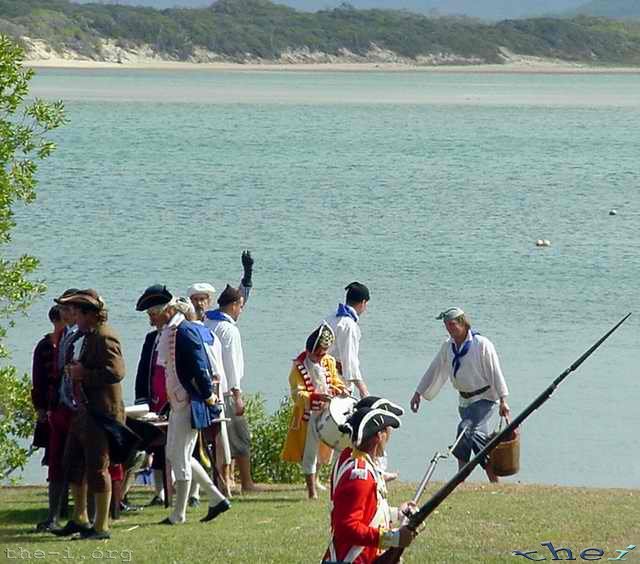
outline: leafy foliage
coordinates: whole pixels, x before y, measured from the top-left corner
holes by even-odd
[[[65,119],[62,102],[48,104],[41,100],[36,100],[26,106],[24,102],[33,72],[22,67],[23,51],[6,37],[0,34],[0,245],[7,245],[11,240],[11,231],[15,225],[13,207],[16,201],[33,202],[36,195],[36,183],[37,161],[47,158],[55,148],[55,144],[46,138],[46,133],[63,124]],[[14,259],[0,258],[0,361],[4,362],[0,370],[0,451],[3,455],[0,459],[0,478],[11,468],[26,464],[27,452],[20,444],[20,440],[28,437],[32,430],[34,414],[29,397],[30,386],[28,376],[18,376],[15,368],[7,364],[9,353],[4,343],[7,331],[13,324],[13,316],[26,310],[34,298],[44,291],[44,284],[27,278],[39,266],[36,257],[25,255]]]
[[[0,29],[17,37],[23,35],[44,41],[57,48],[71,48],[86,56],[101,59],[100,42],[105,39],[112,39],[122,46],[150,45],[157,53],[169,58],[185,60],[192,56],[197,48],[204,48],[228,59],[242,62],[252,58],[276,59],[290,50],[305,49],[338,56],[346,50],[360,56],[366,55],[373,45],[410,58],[434,55],[450,55],[492,63],[502,63],[501,47],[520,54],[608,64],[638,64],[640,60],[640,23],[615,21],[588,17],[511,20],[490,24],[463,17],[431,17],[398,10],[357,10],[345,2],[335,9],[322,10],[315,13],[302,12],[264,0],[219,0],[208,8],[190,9],[179,8],[160,10],[150,8],[103,4],[77,4],[64,0],[0,0]]]
[[[286,437],[291,418],[293,405],[288,397],[282,399],[279,407],[274,414],[268,415],[266,411],[264,398],[258,394],[247,399],[245,412],[251,431],[252,438],[251,443],[252,452],[251,456],[252,474],[255,481],[265,483],[295,483],[304,482],[304,477],[300,465],[283,462],[280,458],[280,453]],[[328,479],[329,466],[319,467],[319,474],[322,479]]]

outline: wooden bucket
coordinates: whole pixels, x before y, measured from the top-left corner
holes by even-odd
[[[519,471],[520,449],[520,433],[516,430],[512,433],[512,437],[500,442],[492,451],[489,457],[489,462],[496,476],[504,477],[514,475]]]

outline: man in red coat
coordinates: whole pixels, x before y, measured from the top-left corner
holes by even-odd
[[[400,417],[383,406],[375,407],[360,407],[352,414],[343,428],[350,434],[353,447],[342,452],[334,468],[332,478],[332,498],[333,506],[331,514],[332,539],[323,559],[324,564],[339,563],[370,564],[387,548],[409,546],[416,534],[407,527],[391,528],[391,522],[400,520],[410,508],[409,502],[398,508],[390,507],[387,500],[386,484],[381,471],[376,465],[376,459],[382,455],[392,429],[400,426]]]

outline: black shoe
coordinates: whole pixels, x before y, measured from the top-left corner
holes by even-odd
[[[50,532],[51,530],[59,528],[56,522],[52,520],[46,520],[42,522],[41,522],[36,525],[36,532]]]
[[[93,528],[88,525],[80,525],[71,520],[62,528],[51,529],[50,532],[57,536],[65,537],[70,536],[76,533],[81,533],[89,530]]]
[[[148,506],[163,506],[164,504],[164,500],[162,499],[157,495],[156,494],[148,504]]]
[[[212,520],[222,513],[223,513],[230,509],[231,506],[228,500],[225,499],[220,502],[214,507],[209,507],[207,515],[200,520],[202,522],[207,522]]]
[[[197,507],[200,505],[200,500],[197,498],[193,496],[190,496],[188,500],[188,506],[192,508]]]
[[[104,540],[111,539],[110,531],[96,531],[94,527],[91,527],[83,531],[81,531],[79,536],[74,538],[74,540]]]

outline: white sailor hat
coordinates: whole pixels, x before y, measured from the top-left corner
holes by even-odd
[[[188,297],[198,294],[208,294],[211,301],[215,299],[216,292],[215,288],[209,283],[204,282],[202,283],[195,283],[190,286],[187,291]]]

